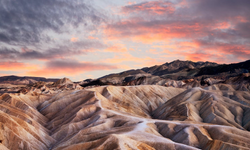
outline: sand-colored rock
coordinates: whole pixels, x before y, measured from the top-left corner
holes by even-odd
[[[250,93],[247,91],[239,91],[231,85],[223,84],[217,86],[213,85],[203,89],[198,87],[188,89],[182,88],[166,87],[155,85],[133,86],[104,86],[81,90],[65,90],[53,94],[47,93],[6,94],[0,95],[0,149],[24,149],[59,150],[63,149],[67,150],[82,149],[102,149],[106,150],[115,149],[122,149],[126,150],[133,149],[161,150],[170,149],[176,150],[190,149],[250,149],[250,118]]]

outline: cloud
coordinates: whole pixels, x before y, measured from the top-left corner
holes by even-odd
[[[235,63],[239,62],[239,59],[235,59],[234,57],[230,56],[228,56],[224,57],[224,55],[219,53],[210,53],[206,51],[196,51],[198,52],[190,53],[186,53],[185,55],[185,59],[194,61],[198,62],[196,61],[204,61],[202,62],[208,61],[220,63]]]
[[[104,45],[100,39],[87,39],[88,33],[89,33],[98,29],[97,27],[106,20],[106,16],[98,10],[89,1],[69,0],[48,0],[42,1],[26,0],[10,1],[0,0],[0,59],[9,60],[7,61],[33,60],[37,59],[42,60],[48,60],[60,58],[68,58],[77,55],[81,55],[99,49],[106,48],[105,43]]]
[[[225,61],[223,62],[235,62],[245,60],[250,58],[250,45],[248,44],[240,44],[236,42],[226,43],[228,42],[219,42],[215,41],[211,42],[205,41],[196,41],[200,48],[199,49],[203,48],[202,49],[203,53],[206,54],[212,54],[217,56],[217,61],[219,61],[219,59],[224,59]],[[210,57],[204,57],[207,58],[212,58]],[[198,51],[198,48],[195,50]],[[200,49],[199,51],[201,51]]]
[[[198,61],[208,61],[209,57],[210,58],[216,59],[214,58],[218,59],[218,57],[215,53],[215,55],[213,54],[209,54],[200,52],[196,52],[198,53],[186,54],[186,58],[187,60]],[[219,62],[220,63],[224,61],[225,60],[218,60],[215,62]],[[209,61],[211,61],[210,59]]]
[[[146,21],[148,20],[143,20],[137,19],[139,20],[131,20],[119,22],[115,24],[111,24],[107,26],[107,28],[105,32],[109,38],[114,39],[130,38],[136,41],[142,42],[145,43],[151,43],[161,41],[163,41],[167,39],[180,38],[194,38],[194,37],[198,38],[204,36],[206,36],[208,33],[207,29],[209,24],[208,24],[201,22],[195,22],[191,20],[179,21],[158,20]]]
[[[188,5],[187,7],[191,9],[186,9],[181,11],[184,13],[187,13],[193,15],[197,17],[205,17],[206,19],[210,18],[211,19],[217,19],[226,20],[234,18],[236,16],[243,16],[248,18],[249,20],[250,16],[249,15],[250,11],[249,9],[250,5],[250,1],[248,0],[239,0],[241,1],[233,0],[219,0],[221,1],[213,0],[202,0],[204,1],[196,0],[186,0]]]
[[[103,20],[103,15],[101,14],[85,1],[71,0],[72,1],[53,0],[39,1],[29,0],[25,0],[11,1],[1,0],[0,3],[0,29],[1,27],[0,36],[0,42],[11,44],[32,44],[36,43],[45,42],[52,39],[45,33],[48,31],[61,34],[69,31],[68,29],[70,25],[74,28],[77,28],[81,25],[86,26],[93,21],[92,27],[93,26]]]
[[[249,50],[250,45],[248,44],[241,44],[232,42],[232,43],[223,42],[219,41],[199,40],[194,40],[190,41],[175,41],[175,42],[168,45],[160,46],[155,46],[155,48],[159,48],[163,50],[158,52],[160,55],[164,55],[165,52],[168,56],[175,56],[182,57],[185,59],[195,61],[211,61],[221,63],[232,63],[242,61],[250,58],[250,48]],[[148,52],[150,53],[154,53],[157,51],[153,50],[152,50]]]
[[[27,70],[31,70],[36,69],[39,67],[35,65],[31,65],[20,62],[12,61],[1,61],[0,64],[0,71],[12,71]]]
[[[108,65],[103,63],[102,64],[98,63],[86,62],[80,62],[75,60],[67,59],[63,59],[61,60],[57,60],[49,61],[46,63],[44,68],[38,70],[32,71],[27,72],[26,74],[30,75],[39,76],[49,76],[54,77],[62,75],[72,76],[86,72],[90,71],[101,70],[108,70],[117,69],[117,67],[112,65]]]
[[[126,6],[125,5],[122,9],[122,12],[127,13],[136,13],[141,12],[151,14],[156,14],[160,15],[165,14],[170,14],[174,13],[175,9],[173,6],[173,3],[165,1],[151,1],[149,2],[145,2],[137,4],[133,4]]]
[[[109,52],[116,53],[119,52],[117,53],[122,52],[126,52],[127,50],[126,46],[123,44],[117,43],[113,45],[104,50],[104,52]]]
[[[156,1],[151,1],[124,6],[121,11],[127,13],[127,18],[123,18],[119,21],[108,24],[104,32],[109,39],[122,40],[130,40],[134,42],[154,45],[157,43],[166,43],[167,46],[163,51],[177,54],[181,57],[196,60],[201,56],[203,56],[208,59],[228,62],[232,62],[232,60],[241,61],[249,58],[250,44],[250,0],[244,0],[239,1],[233,0],[201,0],[191,0],[167,1],[160,0]],[[217,55],[213,54],[214,52],[221,53]],[[186,53],[182,52],[186,49]]]
[[[71,42],[75,42],[78,41],[78,38],[74,37],[73,36],[70,40]]]
[[[32,49],[25,47],[20,50],[18,50],[14,48],[5,48],[7,47],[0,48],[0,58],[2,59],[27,60],[37,59],[42,60],[49,60],[59,58],[63,58],[72,57],[70,56],[85,54],[89,52],[94,51],[94,49],[105,48],[107,46],[103,44],[98,41],[92,41],[94,40],[89,41],[85,40],[86,41],[76,41],[67,45],[59,45],[55,47],[49,47],[46,49]]]

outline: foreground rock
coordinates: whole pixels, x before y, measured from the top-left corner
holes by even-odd
[[[192,88],[187,90],[183,88],[164,87],[155,85],[135,86],[105,86],[82,90],[66,90],[61,92],[48,94],[41,93],[36,95],[29,92],[25,94],[3,94],[0,98],[0,122],[1,126],[0,133],[0,149],[52,149],[56,150],[63,149],[67,150],[78,149],[153,149],[163,150],[168,149],[241,149],[250,149],[250,95],[249,91],[238,91],[237,88],[226,84],[207,86],[205,89],[199,88]]]

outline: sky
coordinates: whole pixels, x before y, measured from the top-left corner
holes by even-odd
[[[250,0],[135,0],[35,0],[0,0],[0,76],[10,75],[27,76],[35,76],[51,78],[57,78],[68,77],[74,81],[78,81],[90,78],[98,78],[107,74],[120,72],[126,70],[158,65],[178,59],[182,60],[201,61],[208,61],[220,63],[232,63],[244,61],[250,58]]]

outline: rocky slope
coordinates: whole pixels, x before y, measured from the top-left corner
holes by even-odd
[[[80,84],[84,87],[90,86],[109,85],[121,85],[125,86],[130,85],[157,85],[178,87],[185,88],[196,87],[214,84],[221,83],[227,83],[231,79],[242,76],[245,72],[246,74],[250,72],[250,60],[244,62],[233,64],[218,64],[210,62],[201,62],[183,61],[177,60],[172,62],[157,66],[147,67],[141,69],[125,71],[120,73],[107,75],[96,80],[89,80]],[[234,84],[233,82],[230,83]]]
[[[23,94],[3,94],[0,98],[0,122],[1,126],[0,133],[0,149],[22,149],[57,150],[62,149],[66,150],[81,149],[153,149],[163,150],[168,149],[177,149],[181,150],[186,149],[250,149],[250,91],[239,90],[231,85],[225,84],[219,84],[202,88],[198,87],[189,89],[159,86],[155,85],[133,86],[103,86],[94,88],[79,90],[68,90],[58,93],[46,94],[42,93],[35,95],[30,92]]]

